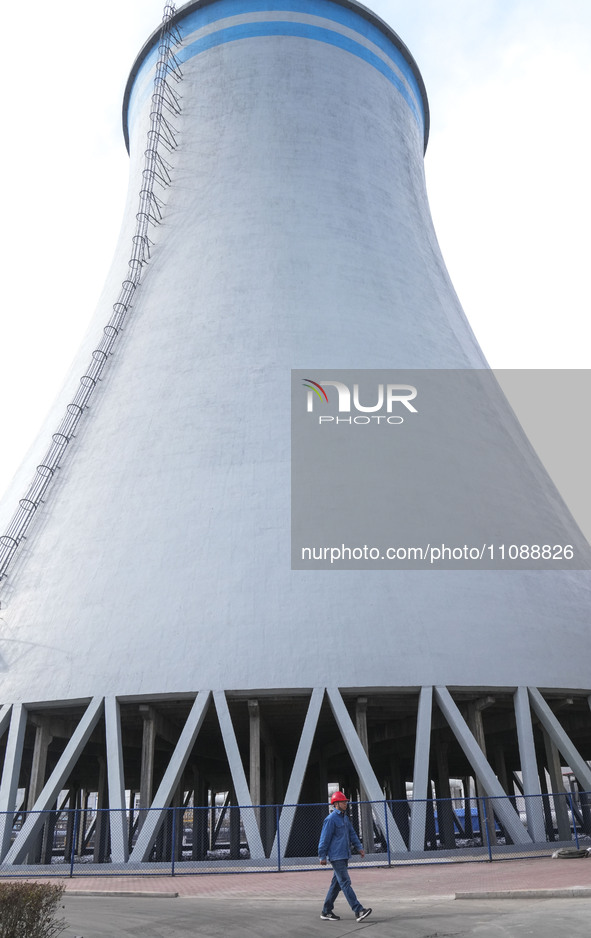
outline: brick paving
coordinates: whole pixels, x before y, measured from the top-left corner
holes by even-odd
[[[365,868],[358,862],[353,861],[350,867],[354,886],[365,904],[390,899],[419,899],[429,897],[451,897],[458,893],[482,894],[487,893],[557,890],[567,893],[578,888],[591,889],[591,859],[555,859],[539,858],[485,862],[449,862],[377,868]],[[328,884],[330,871],[324,868],[308,872],[203,874],[170,876],[153,875],[95,876],[76,876],[72,879],[58,880],[65,884],[68,895],[84,894],[169,896],[175,894],[185,897],[212,898],[229,897],[270,900],[323,896]]]

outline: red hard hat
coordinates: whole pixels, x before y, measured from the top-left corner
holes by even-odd
[[[344,793],[340,791],[335,791],[332,795],[330,799],[330,803],[333,804],[339,802],[348,801],[347,797]]]

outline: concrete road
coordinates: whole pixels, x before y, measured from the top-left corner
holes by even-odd
[[[321,921],[319,902],[307,896],[266,900],[231,897],[180,897],[174,898],[65,896],[64,915],[69,924],[62,938],[244,938],[312,938],[329,935],[336,938],[357,934],[361,938],[478,938],[589,938],[591,931],[591,898],[457,900],[439,897],[418,899],[380,900],[369,918],[358,925],[341,899],[334,910],[343,917],[336,923]]]

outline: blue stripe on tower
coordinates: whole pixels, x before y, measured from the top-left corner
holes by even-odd
[[[182,35],[186,37],[200,29],[220,22],[221,29],[199,39],[177,53],[180,60],[185,61],[202,52],[228,42],[263,36],[290,36],[315,40],[340,48],[361,59],[377,69],[400,93],[409,106],[420,128],[424,133],[424,115],[423,98],[412,67],[402,53],[376,25],[349,8],[323,0],[239,0],[221,0],[193,10],[181,19],[178,24]],[[375,53],[341,33],[311,24],[290,21],[272,20],[273,13],[291,13],[322,17],[354,31],[380,49],[395,65],[398,72],[404,76],[404,81]],[[269,13],[269,20],[222,27],[222,22],[230,17],[243,16],[252,13]],[[155,45],[148,53],[142,64],[139,75],[154,67],[159,52]],[[138,87],[137,74],[135,85],[139,95],[132,93],[129,111],[145,97]]]
[[[188,14],[182,21],[181,28],[182,34],[186,36],[197,29],[228,17],[257,12],[290,12],[318,16],[332,21],[355,31],[370,41],[394,60],[414,92],[420,112],[423,116],[422,95],[411,65],[393,44],[386,34],[368,19],[361,16],[354,10],[326,0],[219,0],[219,2],[207,5]]]
[[[342,49],[369,63],[388,79],[402,95],[409,105],[421,130],[423,126],[422,118],[412,97],[403,81],[374,53],[348,37],[334,31],[304,23],[297,23],[281,21],[262,23],[246,23],[226,28],[197,40],[179,51],[177,56],[181,62],[185,61],[206,50],[232,41],[263,36],[292,36],[319,41]]]

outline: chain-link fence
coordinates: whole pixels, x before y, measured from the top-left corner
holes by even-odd
[[[125,810],[86,808],[0,814],[1,875],[64,876],[131,873],[176,875],[188,873],[279,871],[319,869],[317,851],[322,824],[329,811],[328,804],[268,805],[243,807],[228,804]],[[565,792],[551,794],[497,798],[477,797],[349,803],[348,814],[365,850],[362,866],[383,866],[455,860],[489,861],[521,857],[548,856],[560,846],[591,847],[591,793]]]

